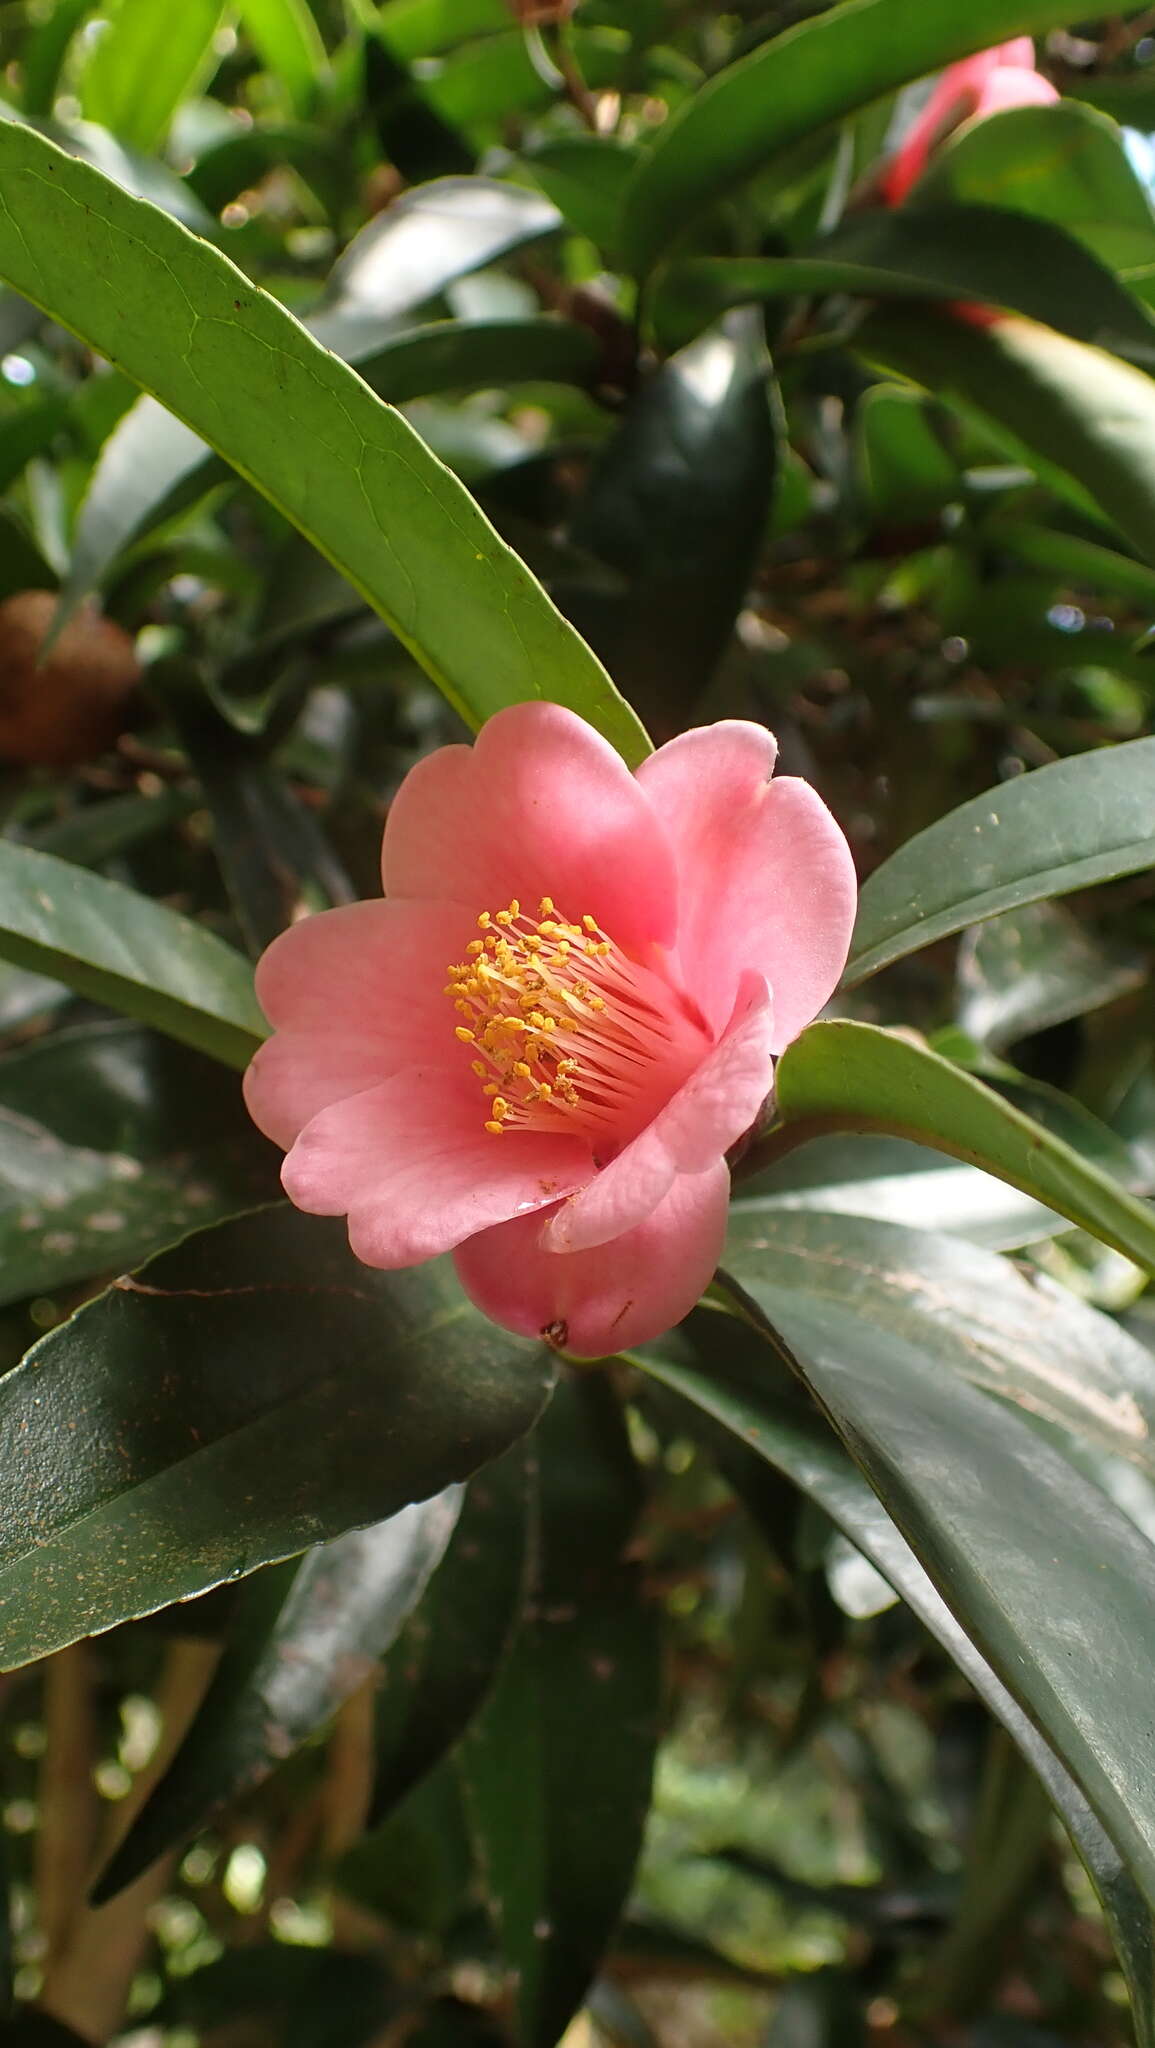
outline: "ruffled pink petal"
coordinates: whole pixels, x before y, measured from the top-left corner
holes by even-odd
[[[257,996],[277,1033],[257,1053],[245,1077],[245,1100],[256,1124],[275,1142],[287,1148],[307,1122],[332,1103],[374,1087],[403,1066],[427,1064],[443,1051],[446,1063],[460,1069],[462,1049],[453,1036],[454,1013],[444,991],[448,965],[460,959],[474,928],[470,916],[456,903],[396,904],[373,901],[346,906],[305,919],[274,940],[257,967]]]
[[[683,733],[642,763],[636,775],[677,853],[680,893],[678,952],[683,978],[717,1031],[730,1015],[743,969],[763,974],[772,988],[775,1024],[772,1050],[779,1053],[820,1011],[836,987],[848,953],[856,906],[857,882],[850,852],[840,827],[813,788],[797,778],[769,779],[775,756],[774,738],[754,723],[729,721]]]
[[[770,1088],[772,1076],[773,1007],[767,986],[759,975],[745,975],[734,1012],[723,1038],[654,1120],[619,1156],[548,1218],[542,1229],[542,1244],[554,1252],[573,1254],[602,1244],[641,1223],[661,1202],[679,1174],[699,1175],[714,1165],[752,1124]]]
[[[993,75],[1005,71],[1021,83],[1019,96],[1001,101],[1002,107],[1060,96],[1035,70],[1035,50],[1030,36],[1017,38],[975,54],[946,68],[883,176],[881,188],[886,202],[893,207],[901,203],[925,172],[931,155],[952,129],[979,112],[985,88]],[[1031,79],[1047,89],[1037,93]],[[984,113],[998,110],[992,105]]]
[[[709,1283],[720,1256],[726,1228],[730,1176],[720,1161],[699,1175],[679,1175],[658,1207],[630,1232],[593,1249],[563,1255],[543,1249],[538,1219],[520,1216],[460,1245],[454,1255],[458,1273],[469,1298],[496,1322],[529,1337],[542,1335],[578,1356],[596,1358],[652,1340],[686,1315]]]
[[[1004,67],[990,73],[982,86],[971,118],[975,120],[986,119],[996,114],[1029,104],[1052,104],[1060,98],[1060,94],[1051,82],[1034,71]]]
[[[406,778],[389,812],[383,848],[383,879],[389,898],[446,897],[477,911],[501,909],[515,896],[529,909],[545,894],[571,919],[591,914],[621,947],[634,952],[672,943],[676,924],[675,876],[671,852],[634,777],[610,744],[576,715],[554,704],[528,703],[506,708],[485,723],[474,745],[442,748],[417,765]]]
[[[409,1068],[369,1091],[329,1105],[304,1128],[282,1166],[282,1183],[296,1207],[318,1215],[348,1215],[350,1244],[356,1256],[369,1266],[392,1269],[422,1260],[453,1247],[474,1233],[548,1206],[580,1185],[592,1170],[589,1148],[576,1138],[519,1134],[495,1136],[483,1130],[483,1101],[474,1078],[433,1066]]]

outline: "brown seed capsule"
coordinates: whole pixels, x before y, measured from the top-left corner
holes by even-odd
[[[65,768],[95,756],[112,745],[125,724],[126,702],[140,677],[132,637],[88,605],[76,613],[60,634],[40,667],[36,663],[55,616],[56,598],[50,591],[21,591],[0,604],[0,760]]]

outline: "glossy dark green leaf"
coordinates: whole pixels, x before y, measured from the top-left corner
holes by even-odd
[[[336,309],[317,314],[310,325],[318,340],[336,355],[354,364],[369,387],[390,404],[402,404],[420,395],[521,381],[586,381],[595,372],[597,351],[591,334],[575,325],[548,317],[514,321],[443,322],[382,340],[378,317]],[[143,531],[228,476],[227,469],[204,441],[153,399],[144,395],[123,416],[103,446],[78,513],[64,604],[69,611],[103,578],[122,551]]]
[[[553,2048],[583,1998],[615,1925],[630,1885],[648,1807],[656,1735],[657,1677],[656,1611],[624,1553],[639,1507],[639,1487],[620,1411],[607,1383],[596,1377],[569,1383],[547,1413],[537,1437],[541,1479],[541,1548],[533,1608],[503,1667],[495,1691],[461,1747],[463,1781],[503,1960],[514,1976],[518,2038],[523,2048]]]
[[[1078,535],[1038,525],[1020,517],[985,520],[983,533],[1000,551],[1029,566],[1052,572],[1066,584],[1111,592],[1138,601],[1147,611],[1155,611],[1155,570],[1146,563]]]
[[[232,1065],[244,1066],[266,1030],[253,994],[251,970],[239,954],[203,927],[128,888],[45,853],[7,842],[0,844],[0,958],[63,982],[76,991]]]
[[[735,1177],[735,1208],[812,1209],[949,1233],[998,1251],[1039,1241],[1066,1226],[1054,1213],[991,1175],[905,1139],[861,1134],[817,1137],[758,1173]]]
[[[646,752],[645,736],[596,660],[457,482],[431,457],[416,434],[223,256],[28,130],[0,122],[0,273],[106,355],[205,437],[307,534],[379,611],[466,717],[476,724],[503,704],[548,695],[579,710],[635,760]],[[451,585],[456,602],[446,607],[442,593]]]
[[[80,1279],[125,1269],[193,1230],[273,1196],[277,1190],[277,1156],[247,1123],[236,1081],[213,1062],[132,1025],[104,1022],[64,1028],[0,1057],[0,1304],[51,1292]]]
[[[554,1364],[541,1348],[497,1331],[464,1301],[447,1260],[389,1275],[370,1271],[352,1258],[341,1226],[281,1206],[196,1234],[99,1298],[41,1341],[0,1384],[0,1441],[11,1445],[0,1514],[0,1662],[11,1665],[400,1511],[468,1476],[531,1427],[550,1391]]]
[[[917,202],[945,200],[1000,206],[1056,222],[1086,244],[1140,294],[1147,297],[1155,270],[1155,217],[1150,200],[1127,157],[1123,136],[1113,120],[1091,107],[1066,98],[1055,107],[1022,106],[981,122],[968,124],[936,151],[932,168],[919,184]]]
[[[976,416],[1014,458],[1030,467],[1037,458],[1072,478],[1148,561],[1155,561],[1155,380],[1128,362],[1031,321],[1010,315],[985,328],[935,311],[895,306],[871,314],[858,330],[856,343],[869,360],[908,377]]]
[[[702,321],[729,305],[797,293],[840,293],[871,299],[906,298],[978,302],[1009,308],[1083,341],[1125,352],[1149,368],[1155,365],[1155,324],[1142,304],[1081,243],[1052,222],[999,208],[976,205],[919,206],[858,213],[802,254],[792,257],[735,259],[700,257],[675,265],[659,296],[656,318],[661,319],[663,300],[669,298],[676,313],[692,307]]]
[[[1129,1868],[1062,1762],[987,1658],[935,1585],[887,1511],[820,1417],[800,1400],[781,1364],[764,1349],[701,1338],[687,1354],[685,1330],[675,1351],[669,1343],[651,1349],[637,1363],[716,1422],[752,1454],[748,1464],[726,1467],[757,1520],[759,1514],[757,1458],[783,1473],[820,1506],[889,1581],[947,1651],[1037,1771],[1070,1832],[1099,1891],[1131,1992],[1142,2048],[1155,2041],[1155,1922]],[[945,1462],[955,1472],[956,1453],[948,1449]]]
[[[1145,739],[1075,756],[1018,778],[964,804],[910,840],[869,878],[862,889],[846,979],[855,982],[916,950],[986,918],[1155,865],[1155,822],[1150,801],[1155,769],[1155,740]]]
[[[921,1343],[866,1322],[827,1299],[819,1307],[797,1294],[786,1307],[781,1290],[763,1287],[751,1261],[743,1265],[746,1289],[781,1327],[811,1386],[963,1627],[1047,1737],[1129,1864],[1149,1904],[1155,1902],[1155,1793],[1150,1768],[1151,1727],[1146,1672],[1133,1650],[1155,1621],[1155,1551],[1122,1514],[1026,1421],[955,1375],[936,1370]]]
[[[755,312],[738,313],[661,366],[640,389],[596,463],[586,492],[575,509],[569,536],[575,544],[625,574],[625,593],[558,592],[654,733],[664,739],[685,725],[721,653],[747,590],[770,508],[776,467],[775,401],[761,324]]]
[[[1133,1195],[1081,1154],[979,1081],[908,1034],[840,1020],[814,1025],[788,1048],[777,1067],[777,1107],[786,1129],[767,1143],[770,1150],[825,1131],[876,1131],[912,1138],[992,1172],[1155,1273],[1155,1207]]]
[[[329,304],[340,310],[388,321],[440,295],[452,280],[491,263],[513,249],[556,230],[563,224],[559,211],[547,198],[518,186],[479,176],[438,178],[407,193],[358,232],[334,266],[328,285]]]
[[[346,1699],[366,1681],[422,1593],[451,1536],[461,1504],[461,1489],[455,1486],[368,1529],[353,1531],[308,1553],[286,1587],[253,1579],[234,1616],[230,1641],[180,1749],[96,1883],[94,1904],[114,1896],[169,1849],[180,1844],[241,1793],[250,1791],[331,1718]]]
[[[432,56],[469,38],[508,29],[509,15],[505,0],[384,0],[377,17],[379,30],[397,54],[407,59]]]
[[[859,485],[869,516],[883,523],[900,523],[933,515],[962,496],[960,466],[936,429],[931,401],[907,387],[876,384],[865,392],[854,414],[854,441]]]
[[[38,828],[29,840],[37,849],[79,866],[96,867],[178,825],[195,808],[196,798],[188,789],[169,788],[152,795],[138,792],[77,805],[69,812]]]
[[[308,0],[239,0],[239,12],[245,31],[265,65],[282,86],[293,112],[307,116],[316,97],[317,87],[328,69],[324,44]]]
[[[47,448],[67,418],[67,407],[59,396],[51,396],[0,415],[0,489],[5,489],[21,472],[29,460]]]
[[[1025,1273],[1005,1258],[927,1229],[907,1228],[862,1217],[736,1208],[724,1252],[726,1270],[752,1290],[776,1322],[778,1295],[789,1294],[789,1339],[807,1348],[811,1323],[818,1329],[829,1305],[935,1360],[935,1373],[949,1372],[1155,1473],[1155,1371],[1149,1352],[1111,1321],[1041,1273]]]
[[[266,757],[267,751],[249,735],[237,731],[205,696],[196,674],[175,663],[156,665],[154,687],[166,705],[213,817],[215,852],[241,929],[255,957],[299,915],[353,900],[355,892],[321,826]]]
[[[125,146],[144,152],[156,150],[163,141],[177,105],[218,61],[211,45],[224,13],[223,0],[184,0],[175,12],[155,6],[155,0],[123,0],[95,44],[82,72],[81,103],[85,118],[107,127]]]
[[[1063,906],[1047,901],[1022,906],[976,926],[965,935],[959,954],[957,1025],[972,1038],[997,1052],[1030,1034],[1083,1015],[1142,987],[1146,973],[1141,959],[1099,940]]]
[[[602,251],[613,251],[618,247],[621,213],[625,189],[637,161],[637,150],[615,138],[578,134],[552,137],[539,144],[525,159],[526,169],[573,229],[589,238]]]
[[[446,1552],[420,1604],[384,1660],[375,1708],[375,1775],[371,1818],[379,1824],[453,1747],[492,1688],[522,1613],[529,1563],[531,1491],[536,1503],[536,1471],[528,1442],[523,1439],[469,1482],[462,1509]]]
[[[1075,0],[975,0],[965,9],[948,0],[850,0],[847,4],[791,27],[720,73],[661,129],[627,196],[627,247],[636,266],[645,271],[697,212],[787,148],[905,83],[964,56],[1023,33],[1038,33],[1080,18]]]

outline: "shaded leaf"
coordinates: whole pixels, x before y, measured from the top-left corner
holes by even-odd
[[[244,1066],[266,1032],[253,992],[251,971],[240,955],[208,930],[128,888],[45,853],[7,842],[0,844],[0,958],[64,982],[77,993],[119,1010],[227,1063]]]
[[[170,1766],[138,1814],[93,1889],[94,1904],[113,1897],[167,1850],[181,1843],[239,1795],[255,1788],[326,1722],[369,1677],[423,1591],[452,1534],[461,1503],[461,1488],[453,1487],[431,1499],[406,1507],[374,1527],[349,1533],[308,1553],[285,1588],[253,1579],[233,1619],[231,1639],[190,1728]]]
[[[989,1088],[909,1035],[841,1020],[814,1025],[785,1052],[777,1067],[777,1105],[785,1130],[768,1144],[800,1142],[807,1135],[833,1130],[879,1131],[915,1139],[979,1166],[1016,1186],[1150,1271],[1155,1271],[1155,1207],[1132,1195],[1081,1154]]]
[[[969,801],[909,840],[866,881],[861,892],[846,980],[858,981],[914,951],[980,920],[1155,865],[1155,825],[1149,800],[1155,769],[1155,739],[1143,739],[1069,758],[1023,776]]]
[[[388,1275],[364,1269],[350,1254],[342,1226],[277,1207],[196,1234],[99,1298],[41,1341],[0,1384],[0,1438],[13,1449],[0,1516],[0,1659],[9,1666],[397,1512],[463,1478],[501,1452],[533,1423],[549,1393],[554,1366],[544,1349],[495,1330],[463,1298],[447,1261]]]
[[[378,1825],[453,1747],[492,1688],[522,1612],[529,1562],[531,1485],[536,1500],[536,1475],[527,1441],[522,1440],[470,1481],[459,1518],[444,1556],[422,1600],[385,1659],[375,1709],[375,1771],[371,1820]]]
[[[1155,1473],[1155,1371],[1150,1353],[1115,1324],[1042,1273],[1025,1273],[1004,1258],[926,1229],[905,1228],[860,1217],[738,1210],[732,1216],[725,1254],[726,1269],[753,1291],[774,1322],[785,1328],[774,1304],[786,1293],[790,1341],[806,1346],[831,1306],[935,1360],[936,1372],[950,1372]]]
[[[68,1027],[0,1057],[0,1304],[51,1292],[78,1279],[124,1269],[195,1229],[277,1193],[277,1155],[248,1124],[235,1082],[214,1063],[130,1024],[105,1022]]]
[[[315,99],[317,86],[328,70],[325,48],[308,0],[238,0],[239,12],[245,30],[269,72],[281,83],[294,113],[307,116]]]
[[[1080,921],[1059,905],[1045,901],[1011,910],[970,930],[963,939],[958,962],[958,1026],[973,1039],[997,1051],[1026,1036],[1088,1013],[1140,988],[1145,980],[1145,968],[1138,958],[1098,941]]]
[[[676,1351],[668,1339],[636,1362],[733,1435],[735,1454],[746,1445],[747,1458],[725,1456],[726,1470],[755,1517],[759,1517],[757,1460],[785,1474],[819,1505],[892,1584],[961,1669],[1037,1771],[1072,1836],[1099,1892],[1131,1991],[1140,2040],[1148,2048],[1155,2037],[1155,2011],[1150,1990],[1155,1977],[1155,1922],[1127,1865],[1069,1773],[941,1595],[887,1511],[818,1415],[800,1400],[785,1372],[773,1373],[766,1348],[708,1337],[686,1352],[688,1326],[683,1326]],[[945,1454],[954,1473],[956,1453]]]
[[[126,371],[205,437],[306,533],[380,612],[465,716],[478,723],[502,704],[548,695],[585,715],[635,761],[647,750],[643,733],[592,655],[455,480],[431,457],[416,434],[224,257],[26,129],[0,122],[0,272]],[[447,585],[455,589],[452,607],[442,601]]]
[[[1031,465],[1036,456],[1073,478],[1146,559],[1155,562],[1155,380],[1131,364],[1037,323],[1009,315],[984,328],[934,311],[894,307],[870,314],[857,331],[857,347],[872,361],[903,374],[979,416],[1016,460]]]
[[[328,303],[345,312],[370,315],[378,322],[391,319],[440,295],[452,280],[491,263],[514,248],[558,229],[563,224],[557,208],[541,195],[498,180],[478,176],[439,178],[408,192],[356,234],[333,268],[328,285]]]
[[[1155,366],[1155,321],[1110,270],[1056,224],[1024,214],[979,205],[919,206],[857,214],[798,256],[739,259],[700,257],[675,265],[659,290],[655,319],[664,321],[663,306],[683,321],[692,312],[698,325],[728,305],[797,293],[842,293],[861,298],[977,301],[1011,309],[1083,341],[1125,352],[1148,367]]]
[[[567,1384],[548,1412],[537,1438],[541,1478],[541,1550],[534,1604],[482,1714],[471,1726],[461,1751],[462,1778],[504,1959],[515,1978],[518,2038],[526,2048],[553,2048],[585,1994],[628,1892],[646,1818],[656,1737],[657,1675],[656,1611],[623,1553],[637,1513],[639,1487],[621,1413],[607,1383],[594,1376]]]
[[[602,450],[571,522],[571,541],[624,574],[629,585],[623,594],[561,589],[562,599],[660,739],[684,726],[727,641],[748,586],[771,505],[776,466],[776,436],[769,360],[757,314],[737,314],[661,366],[635,395],[617,432]]]
[[[1040,32],[1080,18],[1075,0],[974,0],[962,11],[953,0],[922,0],[916,9],[905,0],[851,0],[849,4],[789,28],[718,74],[663,126],[627,193],[626,244],[635,266],[645,271],[694,215],[783,150],[903,84],[969,54],[1024,33]]]

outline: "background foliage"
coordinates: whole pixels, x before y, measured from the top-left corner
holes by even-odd
[[[1155,1312],[1155,1024],[1150,993],[1155,851],[1155,12],[1085,17],[1064,0],[383,0],[2,0],[0,22],[0,1718],[3,2039],[21,2048],[132,2040],[140,2048],[715,2048],[1014,2048],[1155,2042]],[[776,1120],[742,1161],[726,1265],[705,1304],[647,1354],[581,1375],[482,1321],[441,1263],[396,1276],[357,1269],[339,1228],[279,1203],[276,1156],[245,1120],[235,1076],[262,1035],[249,962],[295,915],[376,891],[381,819],[408,765],[505,704],[539,694],[581,710],[633,761],[690,722],[757,717],[840,816],[867,882],[844,993],[780,1063]],[[1024,33],[1062,95],[946,136],[908,203],[884,206],[878,172],[942,65]]]

